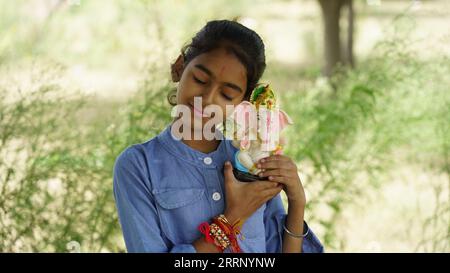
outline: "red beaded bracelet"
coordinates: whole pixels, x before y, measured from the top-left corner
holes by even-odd
[[[242,241],[243,237],[240,230],[241,228],[241,221],[237,220],[234,224],[230,224],[226,218],[223,214],[213,219],[213,222],[219,226],[224,232],[229,239],[231,244],[231,251],[235,253],[239,253],[242,251],[241,250],[238,243],[237,236],[241,234],[241,239]]]
[[[242,251],[241,250],[238,243],[237,237],[239,234],[242,241],[243,237],[240,230],[242,225],[240,220],[237,220],[234,224],[230,224],[229,222],[223,214],[221,214],[213,219],[213,223],[204,222],[200,224],[198,228],[205,237],[206,242],[214,244],[219,250],[223,252],[226,248],[231,247],[231,251],[234,253],[238,253]]]
[[[209,224],[208,222],[204,222],[199,225],[199,229],[201,233],[205,235],[205,241],[209,243],[213,243],[222,253],[230,244],[230,241],[226,235],[218,225],[213,223],[214,224]]]

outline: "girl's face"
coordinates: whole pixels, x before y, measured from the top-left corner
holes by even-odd
[[[247,72],[245,67],[233,53],[224,48],[218,48],[209,52],[201,54],[190,61],[183,71],[177,90],[177,105],[185,105],[189,107],[192,114],[191,116],[192,124],[194,119],[201,117],[201,113],[208,105],[215,105],[221,108],[223,114],[222,118],[226,119],[226,105],[238,105],[243,99],[245,95],[247,83]],[[197,108],[194,108],[194,97],[201,98],[201,105],[196,103]],[[204,124],[212,117],[202,117],[202,123]],[[199,105],[202,109],[197,109]]]

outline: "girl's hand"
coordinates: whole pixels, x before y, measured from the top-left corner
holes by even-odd
[[[258,174],[261,177],[268,177],[269,181],[270,181],[282,184],[288,198],[288,201],[294,203],[305,206],[306,204],[306,199],[303,187],[297,171],[297,167],[293,160],[288,157],[284,155],[273,155],[259,160],[257,167],[264,170]]]
[[[282,189],[282,185],[268,181],[245,182],[241,182],[237,180],[232,172],[233,168],[230,162],[226,161],[224,168],[225,187],[226,199],[226,208],[224,214],[230,223],[233,223],[239,219],[243,222],[249,217],[266,202],[278,194],[279,194]]]

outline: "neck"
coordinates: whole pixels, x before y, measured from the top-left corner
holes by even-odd
[[[203,153],[210,153],[216,150],[220,143],[220,140],[186,140],[182,139],[182,142],[189,146],[190,147]]]

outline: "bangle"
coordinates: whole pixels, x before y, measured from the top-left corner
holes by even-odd
[[[287,234],[293,237],[298,238],[302,238],[306,237],[309,233],[309,228],[305,221],[303,221],[303,227],[304,231],[306,228],[306,232],[303,233],[305,234],[298,235],[300,234],[295,234],[288,230],[285,224],[283,224],[283,227]]]
[[[219,247],[222,251],[226,249],[229,245],[230,247],[230,240],[219,226],[213,223],[213,224],[210,225],[210,234],[213,236],[214,240],[214,244]]]
[[[240,229],[242,225],[242,222],[238,219],[235,223],[231,224],[230,223],[223,214],[221,214],[213,219],[213,223],[219,227],[225,234],[226,236],[229,240],[229,245],[231,249],[231,252],[235,253],[239,253],[242,251],[241,250],[238,243],[237,237],[238,235],[242,235]]]
[[[204,222],[198,227],[201,233],[205,236],[205,240],[207,243],[211,243],[213,244],[222,252],[230,245],[230,241],[226,235],[220,228],[220,227],[213,223],[214,224],[209,224],[208,222]]]

